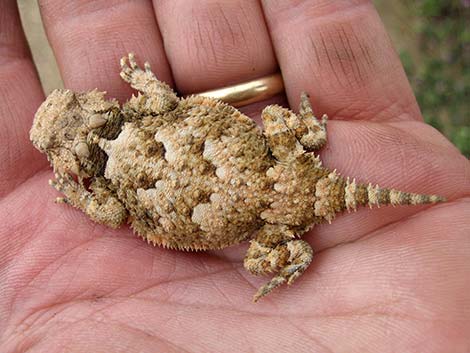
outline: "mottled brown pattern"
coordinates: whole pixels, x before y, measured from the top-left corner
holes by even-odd
[[[245,259],[245,269],[255,274],[277,273],[272,280],[260,289],[253,299],[257,300],[282,283],[291,283],[304,272],[312,260],[313,252],[308,243],[298,238],[315,224],[332,221],[337,213],[362,205],[401,204],[417,204],[443,201],[441,197],[412,194],[359,184],[322,167],[319,157],[307,152],[320,149],[326,142],[326,115],[319,120],[315,117],[307,95],[302,94],[299,114],[276,105],[266,107],[262,114],[264,131],[260,130],[252,120],[231,106],[213,99],[195,96],[180,100],[167,84],[157,80],[147,63],[140,70],[132,54],[121,60],[121,77],[140,93],[120,107],[115,100],[106,101],[103,93],[95,91],[80,93],[63,90],[53,91],[37,111],[31,133],[31,139],[36,147],[46,154],[56,174],[56,179],[50,183],[64,195],[59,201],[79,208],[95,221],[116,228],[127,221],[138,234],[152,244],[183,250],[203,250],[224,248],[250,239],[251,244]]]

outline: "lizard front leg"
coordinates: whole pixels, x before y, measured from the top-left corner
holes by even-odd
[[[128,214],[124,206],[107,186],[102,178],[95,178],[90,185],[90,191],[88,191],[82,183],[78,183],[68,174],[56,174],[56,179],[49,182],[55,189],[64,194],[65,197],[58,198],[57,202],[69,204],[79,209],[89,216],[94,221],[98,223],[104,224],[113,228],[117,228],[127,220]]]
[[[175,108],[179,100],[175,93],[167,83],[158,80],[152,71],[148,62],[144,62],[144,70],[137,65],[134,54],[130,53],[127,57],[123,57],[120,62],[121,68],[120,76],[135,89],[141,92],[137,97],[133,97],[126,103],[125,108],[140,112],[147,112],[150,114],[159,114],[170,111]]]

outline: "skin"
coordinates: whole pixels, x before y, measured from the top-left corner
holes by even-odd
[[[2,142],[0,149],[0,219],[0,351],[77,352],[100,351],[192,351],[277,351],[360,352],[468,351],[470,333],[470,237],[470,164],[441,134],[423,123],[420,112],[396,55],[373,7],[365,1],[265,1],[260,7],[257,2],[213,1],[211,6],[191,1],[154,2],[155,17],[150,2],[105,1],[41,2],[47,32],[59,62],[66,86],[77,91],[98,88],[123,101],[131,92],[119,78],[118,58],[126,51],[148,58],[156,74],[183,94],[224,86],[282,70],[289,104],[297,108],[301,89],[309,92],[315,110],[329,114],[328,145],[321,153],[324,164],[338,169],[341,174],[424,193],[439,193],[450,201],[435,206],[365,209],[338,217],[331,225],[319,226],[303,238],[317,251],[314,263],[293,288],[283,288],[254,306],[249,295],[265,281],[244,273],[242,261],[247,245],[199,255],[150,247],[125,228],[116,231],[94,224],[82,212],[50,203],[57,193],[45,186],[52,175],[46,160],[30,144],[28,134],[34,113],[44,97],[21,31],[14,1],[9,0],[3,5],[0,26],[0,118]],[[242,109],[257,120],[255,112],[269,103],[265,102]],[[284,97],[277,97],[270,102],[286,104]]]

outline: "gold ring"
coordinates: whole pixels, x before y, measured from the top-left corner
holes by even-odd
[[[219,99],[233,106],[239,107],[264,100],[272,97],[284,91],[284,86],[281,74],[277,73],[247,82],[199,93],[196,95],[218,99]]]

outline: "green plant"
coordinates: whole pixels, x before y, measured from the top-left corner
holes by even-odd
[[[411,7],[415,13],[414,30],[418,33],[420,58],[413,58],[407,50],[401,51],[401,58],[416,95],[426,121],[447,135],[452,141],[465,155],[470,156],[470,122],[468,101],[470,96],[470,71],[468,64],[470,57],[470,31],[465,22],[469,14],[469,2],[453,0],[444,1],[434,0],[415,1],[415,6]]]

